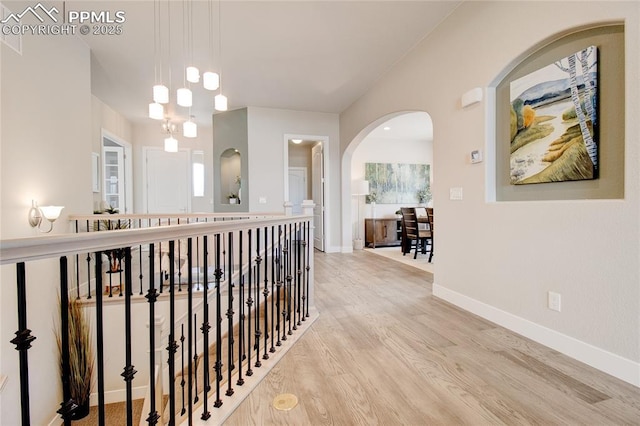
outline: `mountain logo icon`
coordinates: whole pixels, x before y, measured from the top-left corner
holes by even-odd
[[[23,16],[29,13],[33,14],[41,23],[44,23],[45,21],[44,17],[48,16],[53,22],[57,23],[58,21],[56,16],[59,12],[55,6],[48,10],[43,4],[39,2],[36,6],[29,6],[20,13],[16,14],[15,13],[11,13],[2,20],[1,19],[0,23],[5,24],[11,20],[12,20],[16,23],[19,23]]]

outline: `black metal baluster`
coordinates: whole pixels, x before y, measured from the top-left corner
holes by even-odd
[[[252,294],[252,274],[253,270],[252,265],[252,259],[251,255],[252,249],[252,230],[250,229],[246,232],[248,232],[248,286],[247,291],[248,297],[246,302],[247,306],[247,320],[248,328],[247,339],[248,337],[247,347],[248,367],[246,372],[246,376],[252,376],[253,374],[251,361],[252,345],[251,346],[252,332],[251,334],[252,325],[251,312],[253,303]]]
[[[295,237],[295,228],[292,233],[292,224],[289,224],[289,238],[287,242],[289,255],[288,254],[287,271],[287,309],[288,329],[287,334],[292,336],[292,282],[293,278],[292,274],[293,259],[295,256],[295,249],[294,245]]]
[[[160,277],[159,284],[159,293],[161,294],[163,293],[164,281],[164,272],[162,269],[162,262],[163,258],[162,247],[162,242],[158,242],[159,262]],[[159,227],[161,224],[161,219],[159,219]]]
[[[275,352],[275,344],[274,340],[275,326],[275,321],[276,317],[279,317],[279,312],[275,310],[275,268],[276,264],[275,255],[275,226],[271,225],[271,296],[271,316],[270,320],[271,324],[271,343],[270,352],[273,353]]]
[[[87,288],[88,294],[87,299],[91,299],[92,298],[91,293],[91,285],[90,287],[91,279],[91,253],[87,253],[87,259],[86,257],[87,267]]]
[[[122,280],[122,275],[123,271],[121,267],[120,266],[120,270],[118,272],[118,278],[119,286],[118,284],[119,292],[119,297],[122,297],[123,295],[123,288],[124,286]]]
[[[95,264],[96,289],[95,293],[96,301],[96,334],[97,356],[97,367],[98,405],[98,425],[103,426],[106,424],[105,419],[105,397],[104,384],[105,380],[104,367],[104,331],[103,308],[103,290],[102,267],[102,252],[94,252]]]
[[[233,308],[233,288],[234,286],[233,281],[234,267],[233,262],[234,258],[233,253],[233,232],[228,232],[228,263],[227,272],[228,294],[228,308],[226,313],[228,325],[228,374],[228,379],[226,395],[229,396],[233,395],[234,391],[232,387],[232,374],[235,367],[233,363],[234,361],[234,345],[233,320],[234,313]]]
[[[199,237],[196,237],[196,260],[197,280],[197,291],[200,291],[200,287],[201,279],[200,280],[201,273],[200,266],[199,245]]]
[[[216,386],[216,399],[213,406],[217,408],[223,404],[220,396],[220,385],[222,378],[222,363],[221,359],[222,353],[222,336],[221,329],[222,325],[221,304],[221,278],[223,274],[220,255],[221,249],[220,234],[215,234],[215,278],[216,300],[216,360],[214,366],[214,370],[216,374],[215,380]]]
[[[198,382],[198,361],[199,357],[197,351],[197,339],[196,330],[194,330],[193,342],[195,355],[193,356],[194,372],[195,390],[194,388],[195,396],[193,399],[193,405],[199,401]],[[197,324],[197,315],[198,314],[194,313],[194,324]]]
[[[283,284],[282,281],[282,271],[281,271],[283,259],[282,258],[282,226],[278,224],[278,248],[276,262],[276,287],[277,291],[276,310],[275,314],[277,323],[276,325],[277,335],[277,339],[276,346],[281,346],[280,333],[281,335],[280,311],[281,313],[281,289]]]
[[[307,229],[305,242],[306,246],[306,264],[305,269],[306,273],[305,288],[306,288],[305,293],[306,298],[305,300],[306,304],[305,309],[305,317],[309,317],[309,306],[310,274],[310,259],[311,243],[312,239],[310,221],[306,221],[306,229]]]
[[[210,327],[209,320],[208,293],[208,239],[206,235],[203,238],[203,257],[204,279],[203,304],[203,313],[204,317],[201,329],[203,336],[203,342],[204,351],[203,355],[204,359],[203,374],[203,385],[204,395],[203,412],[201,416],[202,421],[210,418],[211,414],[208,409],[208,393],[210,389],[209,374],[209,341],[208,339]]]
[[[156,425],[160,417],[156,408],[155,363],[155,352],[156,348],[155,339],[155,303],[159,294],[155,288],[155,264],[154,243],[149,245],[149,265],[150,277],[149,288],[146,297],[149,304],[149,361],[150,383],[150,409],[149,414],[146,420],[149,425]]]
[[[264,229],[264,286],[263,290],[264,310],[264,348],[263,359],[266,360],[270,358],[267,351],[269,335],[268,330],[269,330],[268,321],[269,308],[268,301],[269,290],[268,287],[268,254],[267,250],[268,244],[268,229],[266,226]]]
[[[297,321],[294,325],[294,330],[301,325],[301,299],[302,277],[302,269],[301,265],[302,253],[302,237],[301,222],[296,224],[297,229],[296,238],[296,248],[297,252],[296,261],[296,293],[297,295],[295,303],[295,312],[297,316]]]
[[[181,400],[182,404],[181,411],[181,417],[185,414],[186,410],[185,403],[185,387],[186,383],[184,375],[185,373],[185,341],[184,326],[184,322],[181,325],[181,330],[180,345],[182,353],[181,356],[182,365],[181,372],[181,380],[180,384],[181,388]],[[187,316],[190,318],[190,315]]]
[[[80,267],[79,254],[75,254],[75,265],[76,279],[76,283],[77,299],[81,298],[80,297]],[[75,233],[78,234],[79,232],[79,224],[77,220],[75,222]]]
[[[126,290],[125,303],[125,358],[126,364],[121,375],[124,379],[126,383],[126,407],[127,425],[132,426],[133,422],[133,403],[132,384],[136,371],[132,363],[132,352],[131,348],[132,340],[132,325],[131,302],[131,292]],[[132,287],[132,264],[131,247],[125,248],[125,285],[128,290]]]
[[[255,293],[255,339],[254,339],[256,354],[256,361],[254,365],[258,368],[262,366],[260,359],[260,338],[262,333],[260,329],[260,270],[262,259],[260,255],[260,230],[258,227],[256,230],[256,268]]]
[[[244,285],[243,262],[243,231],[239,230],[239,268],[238,266],[239,273],[239,301],[238,305],[239,313],[239,328],[238,357],[239,367],[237,385],[241,387],[244,383],[244,380],[242,376],[242,362],[246,357],[245,353],[244,340]]]
[[[181,244],[179,239],[178,242],[178,291],[181,292],[182,290],[182,272],[180,267],[181,257]],[[179,225],[179,220],[178,223]]]
[[[290,253],[289,254],[288,238],[287,225],[284,225],[283,250],[282,270],[283,286],[283,295],[282,318],[282,341],[286,341],[287,339],[286,331],[287,327],[287,309],[289,297],[288,298],[289,290],[287,285],[288,279],[288,272]]]
[[[193,254],[192,247],[192,238],[188,238],[187,243],[187,255],[188,277],[188,305],[187,309],[188,325],[188,334],[189,338],[188,345],[188,411],[188,423],[190,426],[193,422],[193,409],[192,405],[193,397],[193,368],[192,357],[193,355],[191,342],[193,334],[193,327],[194,321],[192,321],[193,305],[193,274],[192,269],[193,265],[192,254]],[[197,392],[197,384],[196,386],[196,394]]]
[[[77,401],[73,400],[71,396],[70,383],[70,376],[71,372],[70,368],[69,323],[69,309],[68,286],[66,257],[60,257],[60,315],[61,321],[60,325],[61,347],[62,354],[61,355],[63,399],[61,406],[57,411],[62,416],[65,426],[71,425],[71,419],[72,415],[78,408]],[[26,424],[23,416],[23,425],[28,424],[28,419]]]
[[[169,303],[170,311],[168,345],[166,348],[168,352],[169,382],[169,411],[170,409],[169,426],[175,425],[176,404],[175,379],[175,356],[178,346],[175,337],[175,240],[169,241],[169,271],[170,275],[169,280]]]
[[[142,251],[142,245],[140,245],[139,248],[139,275],[140,287],[140,291],[139,295],[143,295],[143,282],[144,274],[143,276]],[[142,229],[142,219],[139,219],[138,223],[138,227]]]
[[[109,262],[108,269],[107,273],[109,277],[109,296],[110,298],[113,297],[113,292],[112,281],[113,271],[111,271],[111,265],[110,267],[111,262]]]

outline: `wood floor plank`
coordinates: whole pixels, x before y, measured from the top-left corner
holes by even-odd
[[[431,275],[418,269],[364,252],[349,254],[315,254],[315,297],[320,316],[311,328],[225,423],[229,425],[263,424],[274,425],[424,425],[484,425],[488,424],[531,425],[640,425],[640,390],[436,298],[431,295]],[[277,412],[270,404],[279,392],[291,392],[298,396],[300,405],[288,412]]]

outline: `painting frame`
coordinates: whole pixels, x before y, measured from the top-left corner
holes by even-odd
[[[510,114],[509,179],[511,185],[520,185],[597,179],[599,175],[599,91],[598,48],[594,45],[589,45],[510,82],[509,89]]]
[[[424,163],[365,163],[365,180],[369,181],[370,188],[369,194],[366,198],[366,203],[370,204],[373,202],[380,204],[416,204],[420,202],[419,197],[421,191],[430,191],[430,179],[431,165]]]

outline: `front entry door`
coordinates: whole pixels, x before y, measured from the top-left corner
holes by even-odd
[[[189,151],[167,152],[161,149],[146,149],[146,181],[147,203],[147,213],[153,214],[160,213],[186,213],[190,211],[190,200],[191,186],[190,184]]]

